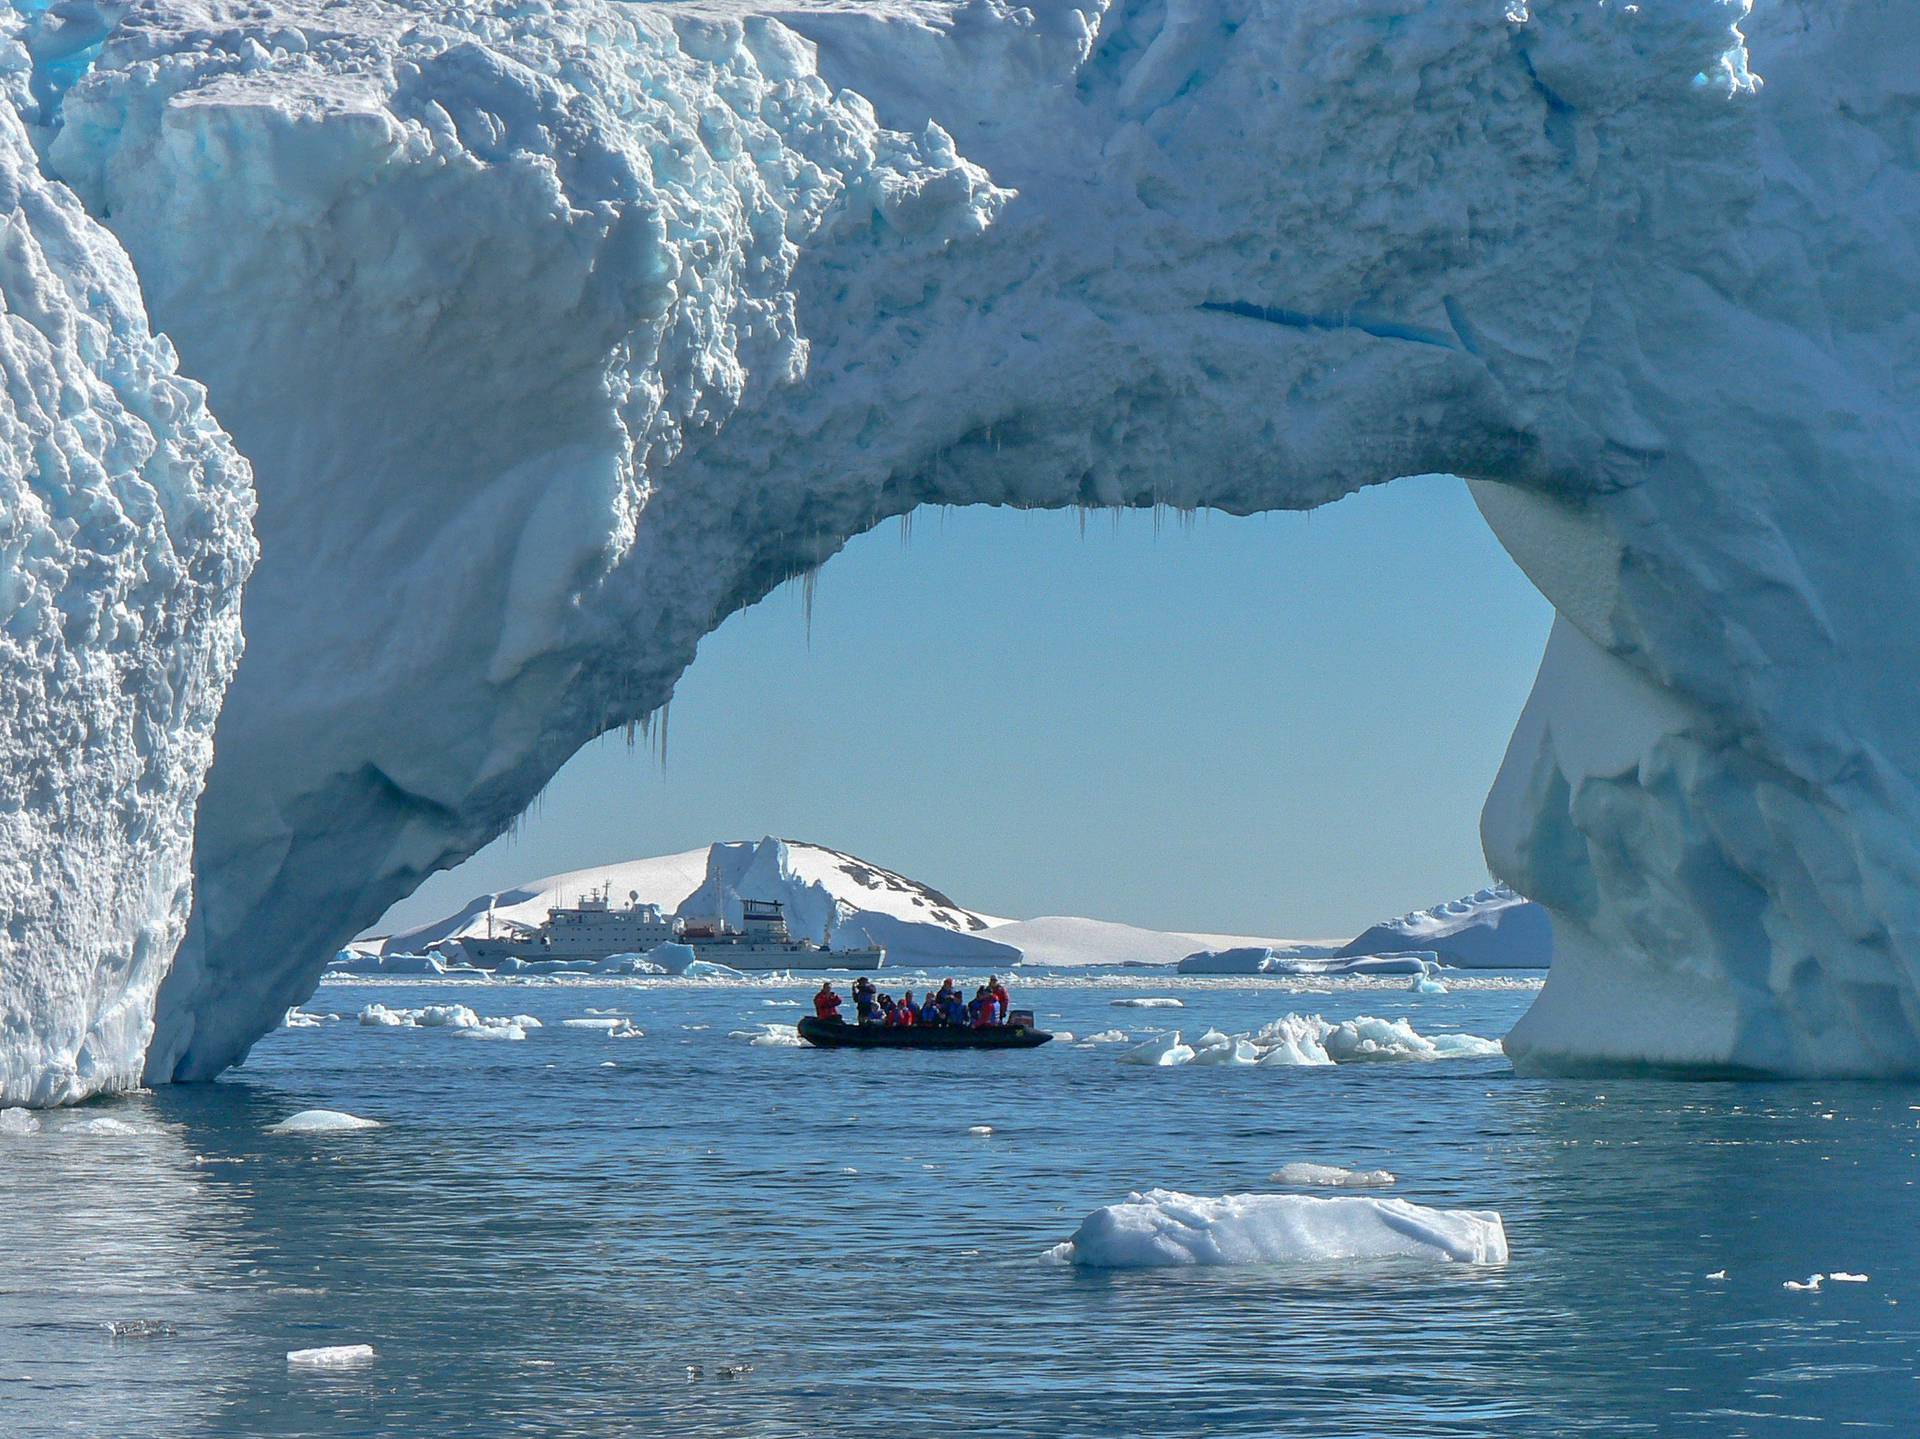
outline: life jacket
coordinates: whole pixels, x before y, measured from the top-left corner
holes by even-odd
[[[814,1005],[817,1017],[823,1020],[837,1018],[841,1001],[839,996],[831,992],[817,992],[814,998]]]
[[[1010,1010],[1010,998],[1004,986],[996,983],[989,991],[998,1004],[999,1014],[998,1022],[1005,1022]]]
[[[900,1027],[913,1027],[917,1022],[917,1017],[914,1007],[904,1003],[897,1005],[894,1014],[893,1022]]]

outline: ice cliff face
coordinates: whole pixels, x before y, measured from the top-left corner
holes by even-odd
[[[1775,1],[1745,23],[1769,86],[1755,89],[1734,6],[1715,0],[1140,0],[941,4],[247,3],[63,4],[35,84],[49,163],[128,246],[153,311],[257,471],[263,560],[247,602],[249,651],[223,716],[198,838],[199,907],[163,997],[150,1073],[199,1077],[233,1060],[305,991],[335,945],[418,880],[494,835],[585,738],[660,705],[707,629],[876,521],[926,502],[1303,508],[1405,473],[1468,475],[1493,527],[1559,610],[1559,624],[1483,826],[1495,871],[1552,910],[1558,948],[1547,992],[1510,1044],[1523,1067],[1640,1063],[1795,1072],[1920,1070],[1920,711],[1914,705],[1920,485],[1914,484],[1916,36],[1900,4]]]
[[[139,1083],[159,983],[188,920],[194,806],[211,757],[213,722],[239,653],[239,589],[253,556],[248,468],[207,413],[200,388],[176,375],[172,346],[150,331],[128,257],[67,189],[43,179],[21,120],[29,65],[10,11],[0,15],[0,352],[0,916],[0,1106],[65,1102]]]

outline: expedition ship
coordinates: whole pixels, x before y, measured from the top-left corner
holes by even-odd
[[[658,905],[639,902],[637,893],[630,893],[626,907],[614,909],[604,887],[583,897],[577,905],[550,907],[546,921],[536,926],[489,917],[488,935],[464,937],[462,945],[477,967],[493,968],[506,959],[598,962],[616,954],[644,953],[667,941],[691,946],[697,959],[745,971],[879,969],[885,962],[885,949],[873,946],[837,949],[790,937],[779,901],[742,900],[743,928],[736,931],[720,920],[690,923],[664,914]]]

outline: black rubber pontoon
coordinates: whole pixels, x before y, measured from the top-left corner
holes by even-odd
[[[1039,1046],[1053,1039],[1053,1034],[1023,1025],[997,1026],[977,1029],[934,1026],[889,1027],[876,1025],[864,1026],[810,1016],[801,1019],[797,1026],[799,1036],[815,1046],[830,1048],[917,1049],[1025,1049]]]

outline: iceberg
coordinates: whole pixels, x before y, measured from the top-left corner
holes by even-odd
[[[1270,1175],[1270,1183],[1292,1186],[1351,1187],[1390,1187],[1396,1182],[1393,1174],[1384,1170],[1360,1171],[1306,1161],[1295,1161],[1283,1165]]]
[[[7,411],[5,518],[29,543],[0,546],[7,792],[28,795],[0,882],[1,1098],[47,1103],[136,1082],[216,1074],[306,997],[332,951],[415,885],[500,834],[581,743],[623,725],[653,724],[706,632],[878,522],[926,504],[1301,509],[1403,474],[1464,475],[1492,530],[1557,609],[1551,640],[1481,821],[1489,868],[1551,916],[1554,961],[1539,1001],[1506,1041],[1519,1069],[1920,1075],[1920,633],[1897,618],[1920,607],[1920,496],[1910,399],[1920,170],[1903,141],[1916,35],[1902,7],[1667,3],[1486,6],[1407,0],[1389,18],[1347,0],[685,7],[680,5],[148,0],[98,9],[98,39],[62,49],[63,6],[28,7],[33,57],[8,44],[0,204],[18,211],[0,279],[10,318]],[[251,463],[263,557],[246,592],[246,655],[234,672],[249,500],[238,448]],[[57,907],[33,876],[72,873]],[[431,694],[436,724],[395,723]]]
[[[1220,950],[1204,950],[1189,954],[1179,960],[1176,967],[1180,974],[1249,975],[1266,973],[1275,966],[1273,948],[1266,946],[1244,946]]]
[[[266,1127],[265,1132],[271,1134],[311,1134],[356,1132],[383,1127],[381,1122],[340,1111],[321,1109],[313,1109],[298,1112],[281,1121]]]
[[[1546,908],[1497,883],[1472,895],[1373,926],[1337,951],[1342,956],[1367,956],[1402,951],[1430,951],[1441,964],[1454,968],[1545,969],[1552,963],[1553,927]]]
[[[1155,1188],[1089,1213],[1069,1241],[1050,1252],[1055,1257],[1080,1266],[1106,1268],[1316,1263],[1404,1258],[1479,1265],[1505,1265],[1510,1255],[1500,1214],[1490,1211],[1432,1209],[1400,1199],[1252,1194],[1201,1197]]]
[[[189,919],[195,810],[213,754],[214,724],[241,651],[240,589],[255,556],[249,467],[207,409],[202,388],[179,373],[173,344],[153,330],[127,253],[66,186],[43,176],[24,120],[36,112],[21,14],[0,8],[0,530],[0,1107],[67,1103],[139,1085],[161,982]],[[284,1005],[249,1018],[262,1033],[277,1024]]]

